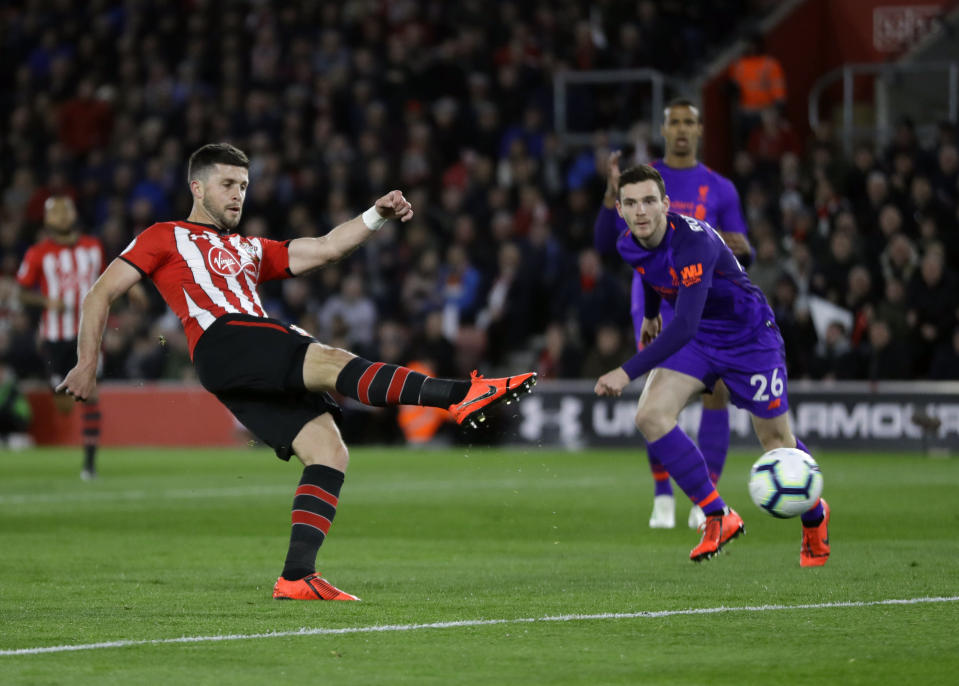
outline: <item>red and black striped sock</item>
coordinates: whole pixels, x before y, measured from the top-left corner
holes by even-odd
[[[101,416],[99,408],[98,400],[88,400],[83,404],[82,425],[82,431],[84,450],[84,470],[91,472],[95,471],[95,460],[101,429]]]
[[[374,406],[407,405],[434,406],[446,409],[466,397],[470,387],[470,381],[442,379],[427,376],[402,366],[371,361],[358,357],[349,361],[341,371],[336,381],[336,390],[343,395],[355,399],[364,404]]]
[[[320,465],[310,465],[305,468],[294,497],[292,509],[292,525],[289,549],[282,574],[286,580],[297,580],[315,572],[315,564],[318,551],[325,539],[335,515],[339,495],[344,479],[344,473],[331,467]]]

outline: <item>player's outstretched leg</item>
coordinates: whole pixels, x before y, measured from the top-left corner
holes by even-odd
[[[401,366],[354,357],[342,368],[336,380],[336,391],[371,406],[404,405],[419,405],[446,408],[458,424],[467,424],[475,428],[486,419],[485,413],[489,408],[502,402],[509,404],[531,390],[537,379],[535,371],[508,377],[488,379],[474,371],[470,380],[455,380],[430,377]]]
[[[709,476],[705,462],[699,449],[678,426],[674,426],[667,434],[648,444],[649,453],[662,461],[679,486],[695,504],[700,506],[706,515],[706,521],[701,542],[690,552],[690,559],[698,562],[718,554],[727,543],[745,532],[743,521],[736,512],[727,507]]]

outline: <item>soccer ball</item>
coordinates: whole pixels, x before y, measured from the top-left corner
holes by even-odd
[[[820,497],[823,487],[823,478],[817,463],[809,454],[794,448],[779,448],[770,451],[761,456],[751,468],[749,480],[749,493],[755,504],[775,517],[786,518],[797,516],[810,509]]]

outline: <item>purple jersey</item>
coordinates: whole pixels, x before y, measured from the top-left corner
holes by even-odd
[[[674,311],[673,319],[653,342],[623,366],[632,380],[649,371],[692,340],[712,348],[727,349],[737,347],[755,339],[759,330],[775,326],[773,314],[762,292],[751,283],[735,256],[709,224],[684,215],[668,212],[666,232],[660,244],[652,249],[643,248],[627,229],[620,234],[615,245],[622,257],[643,279],[647,317],[660,300],[670,303]]]
[[[692,168],[674,168],[669,166],[662,160],[656,160],[651,165],[662,175],[670,202],[670,209],[674,212],[696,218],[723,232],[748,233],[741,209],[739,195],[731,181],[701,163]]]
[[[747,230],[741,209],[739,195],[731,181],[701,163],[689,168],[671,168],[662,160],[657,160],[651,164],[663,177],[672,210],[704,221],[722,231],[746,234]],[[615,210],[602,206],[594,226],[594,245],[601,254],[609,254],[615,250],[618,237],[628,229],[625,222]],[[633,318],[637,345],[643,314],[643,288],[639,274],[634,274],[631,290],[631,313]],[[667,301],[662,310],[664,323],[670,321],[672,314],[671,307]]]

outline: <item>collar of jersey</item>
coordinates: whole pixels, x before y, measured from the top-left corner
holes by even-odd
[[[197,222],[186,220],[181,220],[177,223],[182,223],[189,224],[194,226],[198,226],[210,229],[220,234],[224,235],[229,233],[229,231],[220,228],[215,225],[211,224]]]

